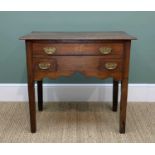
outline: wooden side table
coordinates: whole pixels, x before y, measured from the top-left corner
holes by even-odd
[[[129,66],[130,50],[131,40],[135,40],[135,37],[131,36],[124,32],[75,32],[77,33],[69,32],[33,32],[20,38],[21,40],[25,40],[26,46],[27,63],[28,85],[29,103],[30,117],[31,131],[32,133],[36,132],[36,119],[35,96],[35,90],[34,85],[37,80],[38,92],[38,107],[39,111],[43,111],[43,97],[42,82],[43,78],[47,77],[53,79],[63,76],[71,76],[74,72],[79,72],[84,75],[89,76],[98,77],[96,78],[104,79],[109,77],[113,77],[113,111],[117,111],[118,99],[118,84],[121,80],[121,91],[120,114],[120,133],[125,133],[126,115],[128,84]]]

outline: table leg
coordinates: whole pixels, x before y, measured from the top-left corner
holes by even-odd
[[[119,82],[114,80],[113,81],[113,105],[112,110],[116,112],[117,111],[118,103],[118,86]]]
[[[37,81],[37,85],[38,97],[38,110],[41,111],[43,110],[43,94],[42,81]]]
[[[32,82],[28,82],[28,90],[29,100],[29,104],[30,118],[31,132],[34,133],[36,132],[36,115],[35,100],[35,94],[34,81]]]
[[[127,102],[128,86],[128,79],[123,79],[121,82],[121,94],[120,109],[120,133],[125,133],[126,118],[126,114]]]

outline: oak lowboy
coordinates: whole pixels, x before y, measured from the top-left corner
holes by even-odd
[[[39,111],[43,111],[43,99],[42,82],[43,78],[47,77],[53,79],[63,76],[70,76],[75,73],[78,72],[86,76],[91,76],[103,79],[110,77],[114,78],[113,79],[113,111],[117,111],[118,99],[118,85],[121,80],[121,90],[120,113],[120,133],[125,133],[126,112],[127,102],[128,81],[129,67],[130,50],[131,40],[137,39],[135,37],[131,36],[124,32],[75,32],[77,33],[69,32],[33,32],[20,38],[26,42],[27,67],[28,75],[28,85],[29,103],[30,115],[31,131],[32,133],[36,132],[36,119],[35,98],[34,82],[37,81],[38,89],[38,105]]]

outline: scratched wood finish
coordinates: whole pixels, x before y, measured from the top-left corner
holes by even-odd
[[[54,79],[64,76],[70,76],[77,72],[89,77],[91,76],[103,79],[111,77],[113,78],[113,111],[117,111],[118,99],[118,81],[122,82],[121,83],[121,94],[119,128],[120,133],[125,133],[126,119],[127,100],[128,88],[129,66],[130,54],[130,50],[131,40],[135,40],[136,38],[124,32],[79,32],[75,33],[71,32],[70,33],[58,32],[32,32],[32,33],[22,37],[20,39],[26,41],[27,66],[28,78],[28,88],[29,102],[31,133],[36,132],[36,119],[35,98],[34,82],[37,81],[38,91],[38,107],[41,112],[43,108],[43,103],[42,80],[46,77]],[[100,47],[105,47],[112,48],[112,52],[107,55],[102,55],[99,51]],[[43,49],[45,47],[55,47],[56,51],[53,55],[49,55],[45,53]],[[117,63],[117,68],[110,70],[105,69],[105,63]],[[41,69],[39,65],[41,63],[48,63],[50,67],[45,69]]]

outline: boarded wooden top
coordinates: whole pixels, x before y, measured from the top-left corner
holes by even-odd
[[[20,40],[136,40],[136,37],[129,35],[125,32],[119,31],[115,31],[111,32],[33,32],[27,35],[20,37]]]

